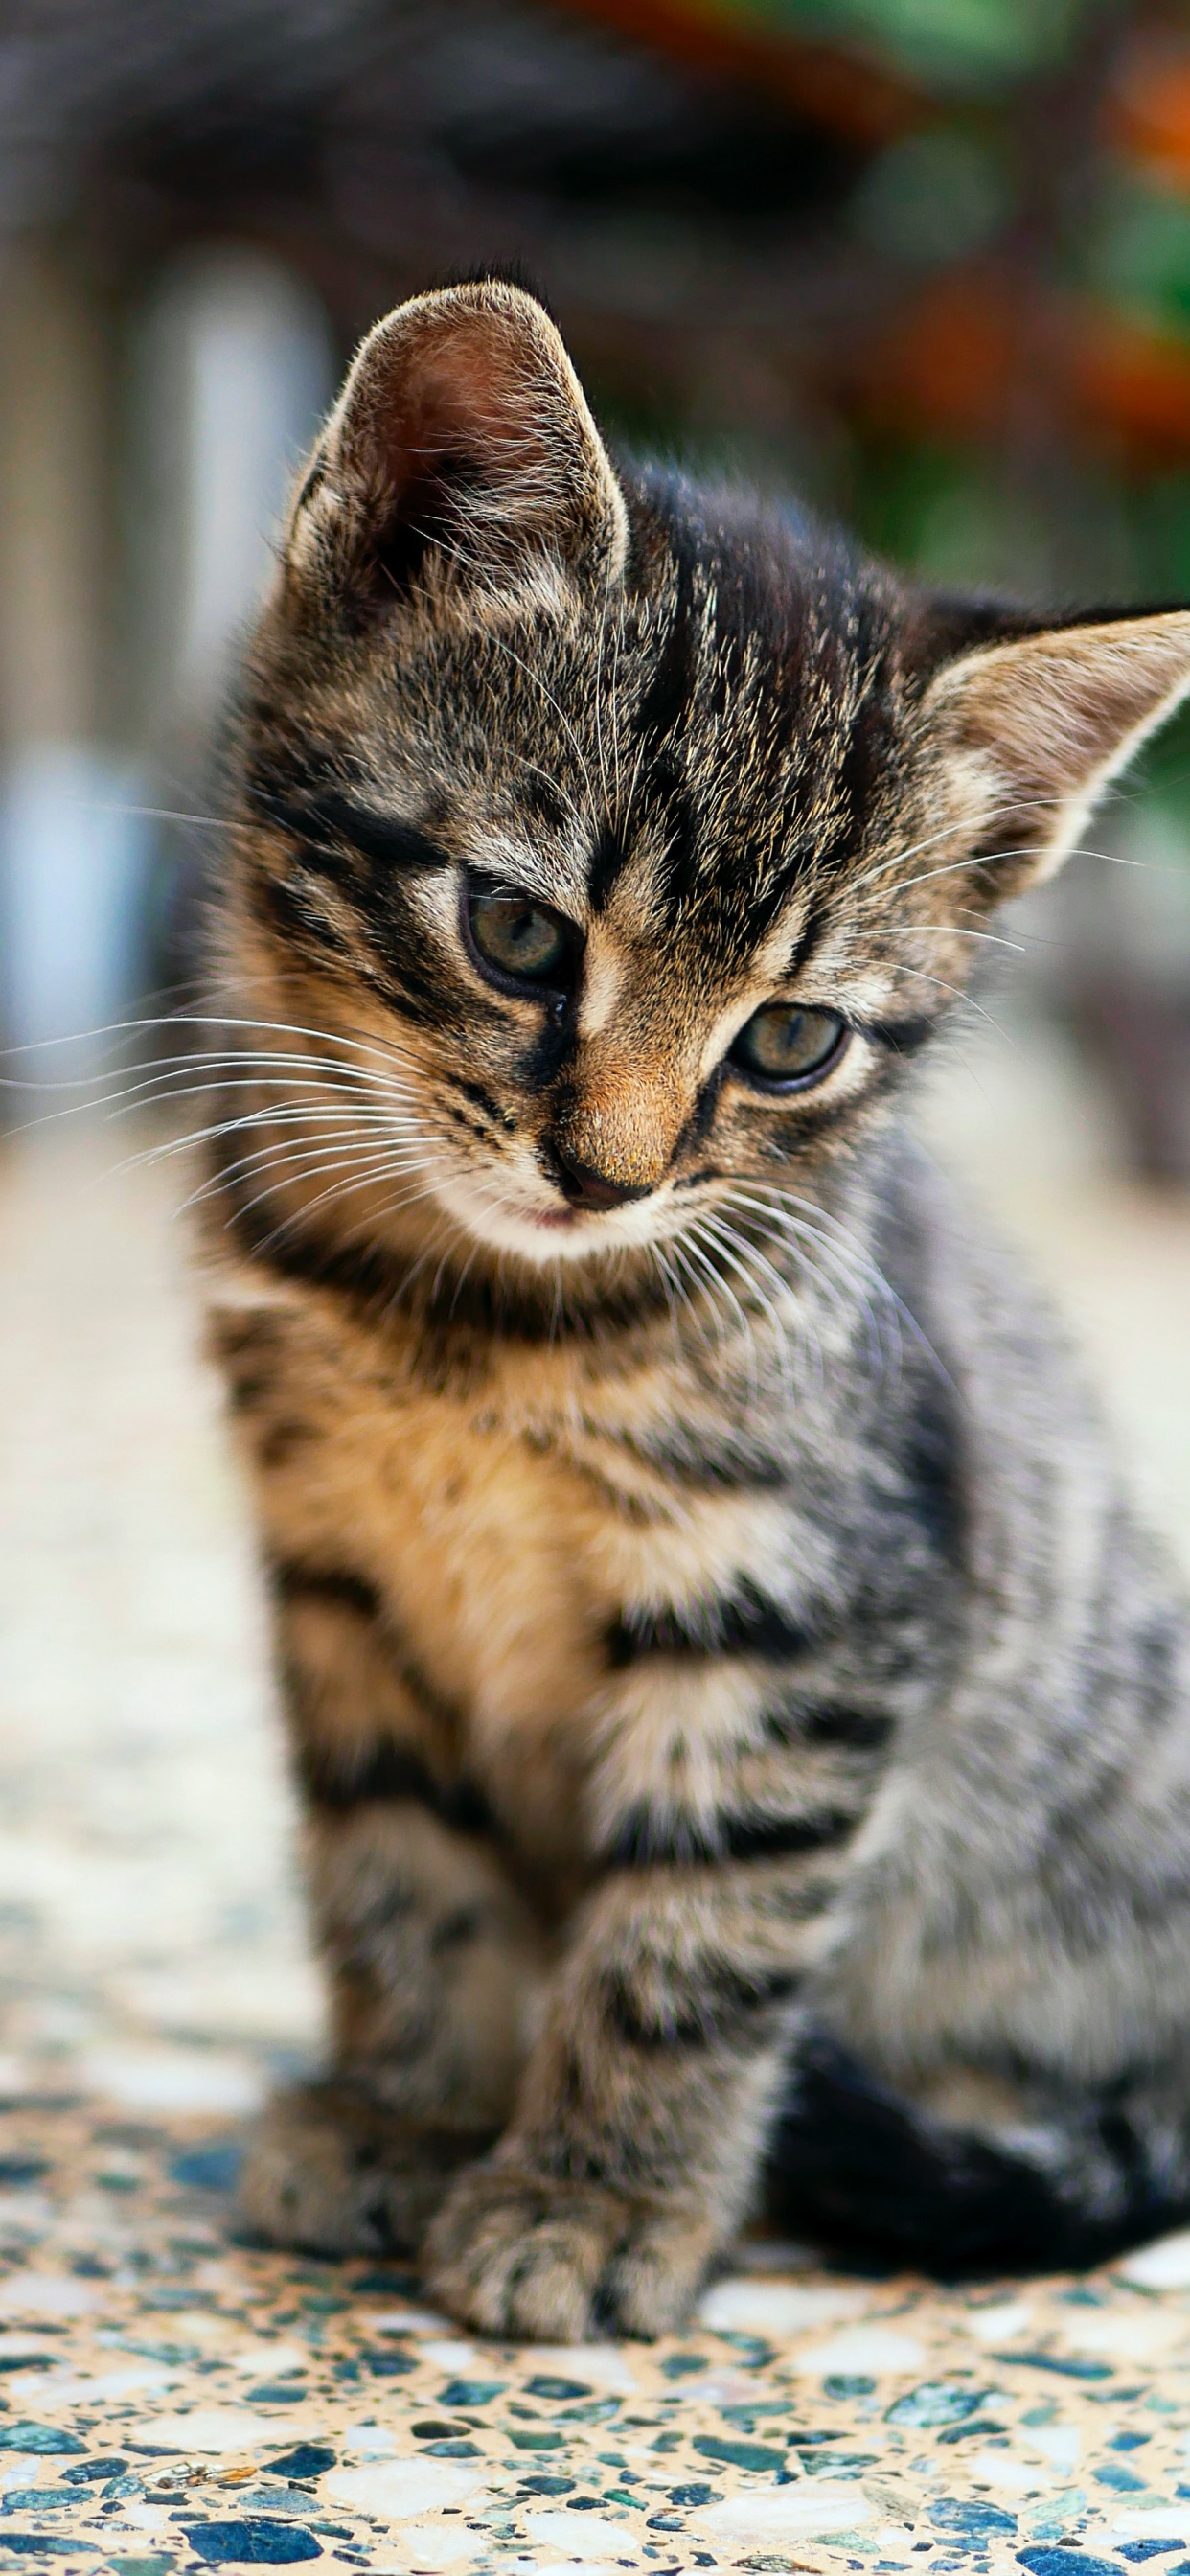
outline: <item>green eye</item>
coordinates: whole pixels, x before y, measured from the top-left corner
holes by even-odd
[[[496,971],[496,976],[515,983],[560,988],[571,982],[577,954],[578,934],[570,923],[523,895],[507,891],[471,892],[467,899],[466,916],[471,942],[482,962]]]
[[[773,1086],[807,1085],[824,1073],[843,1049],[848,1033],[840,1014],[775,1003],[758,1010],[739,1033],[730,1052],[730,1060],[751,1076]]]

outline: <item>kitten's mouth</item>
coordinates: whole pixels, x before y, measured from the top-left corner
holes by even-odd
[[[606,1211],[558,1203],[543,1207],[517,1195],[500,1198],[468,1187],[464,1182],[439,1183],[435,1195],[467,1232],[496,1251],[518,1253],[532,1261],[581,1260],[605,1251],[639,1248],[649,1241],[655,1226],[655,1203],[651,1200]]]
[[[556,1210],[543,1210],[532,1208],[517,1211],[517,1221],[537,1234],[585,1236],[594,1242],[598,1229],[596,1221],[600,1212],[576,1207],[567,1206]]]

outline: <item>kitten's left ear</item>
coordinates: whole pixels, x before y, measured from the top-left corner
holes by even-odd
[[[458,590],[503,588],[550,561],[587,577],[616,575],[627,551],[627,516],[623,496],[562,339],[541,303],[520,288],[492,280],[423,294],[394,310],[362,342],[297,500],[289,548],[290,563],[328,596],[391,610],[431,567],[449,575]]]
[[[1050,875],[1070,852],[1105,785],[1190,690],[1190,611],[1174,611],[1050,629],[963,654],[936,673],[922,700],[929,760],[940,764],[997,900]]]

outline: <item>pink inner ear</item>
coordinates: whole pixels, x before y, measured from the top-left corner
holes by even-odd
[[[457,571],[500,581],[546,545],[576,567],[619,565],[627,538],[623,500],[557,333],[539,306],[516,291],[451,289],[402,306],[368,336],[356,360],[326,443],[331,506],[341,509],[344,575],[358,604],[383,605],[417,575],[433,551]]]
[[[456,323],[439,347],[405,358],[404,382],[386,407],[383,389],[378,389],[377,426],[388,476],[400,505],[415,490],[470,477],[493,486],[542,465],[545,449],[539,418],[534,420],[534,391],[540,416],[541,396],[521,353],[509,347],[491,326],[466,328]]]

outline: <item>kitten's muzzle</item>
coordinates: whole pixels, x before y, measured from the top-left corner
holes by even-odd
[[[614,1179],[605,1172],[576,1159],[555,1142],[554,1151],[559,1186],[571,1207],[607,1211],[646,1198],[651,1194],[652,1183],[634,1184]]]

